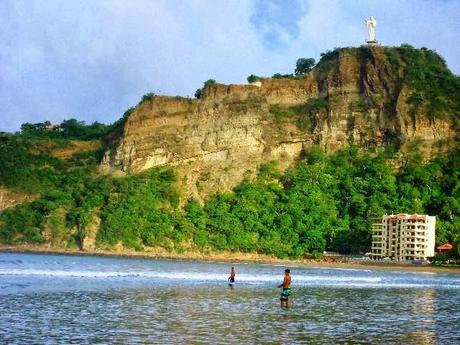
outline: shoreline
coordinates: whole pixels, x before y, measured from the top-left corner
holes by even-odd
[[[182,254],[178,253],[170,252],[160,248],[155,248],[141,252],[137,252],[133,250],[125,249],[113,251],[99,249],[97,250],[85,251],[29,245],[19,245],[15,246],[7,245],[0,245],[0,253],[17,253],[80,256],[91,256],[121,258],[144,259],[155,259],[212,262],[245,263],[280,265],[282,264],[293,267],[300,267],[342,269],[369,269],[379,271],[395,271],[429,273],[452,274],[460,274],[460,267],[452,267],[425,265],[415,265],[393,262],[359,261],[346,262],[342,261],[329,262],[322,260],[317,260],[305,259],[301,260],[281,259],[263,254],[249,253],[234,253],[230,252],[210,253],[186,252]]]

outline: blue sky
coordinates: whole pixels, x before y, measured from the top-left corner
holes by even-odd
[[[192,96],[205,80],[212,78],[224,83],[244,83],[250,73],[269,76],[277,72],[291,73],[298,57],[313,57],[317,60],[320,53],[335,47],[363,45],[366,35],[365,18],[374,15],[378,21],[377,38],[383,45],[398,45],[405,43],[437,50],[456,74],[460,73],[459,23],[460,1],[452,0],[373,1],[355,0],[246,0],[129,0],[1,0],[0,8],[0,131],[16,131],[23,122],[42,122],[48,119],[54,123],[73,117],[90,123],[96,121],[108,123],[117,120],[127,108],[136,104],[144,93],[151,92],[167,95]]]

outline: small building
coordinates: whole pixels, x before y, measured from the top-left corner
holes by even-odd
[[[436,217],[427,215],[409,214],[401,214],[393,215],[394,214],[381,216],[372,226],[372,259],[376,260],[380,260],[388,258],[395,261],[402,261],[425,260],[429,257],[434,256],[435,238],[435,225]]]
[[[439,253],[446,252],[450,251],[451,249],[452,251],[453,245],[449,243],[444,243],[446,244],[441,245],[436,248]]]
[[[251,82],[250,81],[249,85],[260,87],[262,86],[262,82],[259,80],[255,80],[257,81]]]
[[[43,129],[50,131],[59,129],[60,127],[60,125],[56,124],[52,124],[51,122],[47,121],[46,120],[43,124]]]

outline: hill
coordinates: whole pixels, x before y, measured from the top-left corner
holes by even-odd
[[[460,104],[459,79],[449,71],[443,59],[433,51],[404,45],[398,48],[378,47],[340,48],[326,53],[310,73],[294,78],[261,78],[260,86],[210,84],[202,90],[200,99],[146,95],[136,107],[127,111],[122,119],[110,126],[67,126],[67,131],[51,132],[24,125],[22,134],[1,136],[0,156],[4,164],[0,177],[4,198],[14,195],[18,204],[4,202],[9,208],[0,213],[0,243],[41,243],[45,246],[76,247],[83,249],[127,247],[142,251],[146,247],[160,247],[173,251],[194,251],[225,250],[263,253],[283,257],[299,257],[309,253],[320,255],[324,249],[352,252],[366,252],[370,246],[370,224],[373,218],[387,212],[427,213],[439,216],[437,241],[459,241],[460,225],[460,198],[458,137]]]

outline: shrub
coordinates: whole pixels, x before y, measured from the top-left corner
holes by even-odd
[[[204,84],[203,88],[205,88],[211,85],[213,85],[217,84],[216,80],[212,79],[208,79],[208,80],[204,82]]]
[[[364,112],[368,111],[371,107],[370,103],[365,99],[361,97],[358,100],[352,104],[352,109],[355,111]]]
[[[313,115],[317,113],[321,110],[327,108],[329,104],[327,100],[323,97],[315,97],[310,99],[309,100],[304,106],[303,106],[298,109],[298,112],[304,112],[310,115]]]
[[[276,73],[271,77],[274,79],[293,79],[296,77],[292,74],[284,74]]]
[[[194,95],[197,99],[200,99],[202,95],[204,89],[209,86],[217,84],[216,80],[212,79],[207,79],[209,80],[205,81],[203,87],[201,89],[197,89]]]
[[[260,77],[253,74],[251,74],[251,75],[247,77],[248,84],[249,83],[253,83],[259,81],[261,78]]]
[[[138,103],[140,104],[146,101],[154,99],[154,98],[156,95],[155,93],[151,92],[149,93],[148,93],[142,96],[142,98],[140,102]]]
[[[339,52],[343,49],[339,48],[334,48],[332,51],[328,50],[327,51],[320,54],[321,57],[320,62],[324,62],[338,57],[339,56]]]
[[[459,109],[460,105],[460,95],[458,91],[460,84],[460,78],[452,74],[448,68],[443,58],[434,51],[427,49],[418,50],[407,44],[403,44],[396,49],[405,65],[404,74],[405,82],[416,91],[407,99],[415,111],[422,103],[426,103],[428,112],[427,114],[429,118],[443,118],[450,115],[455,122],[455,109]]]

